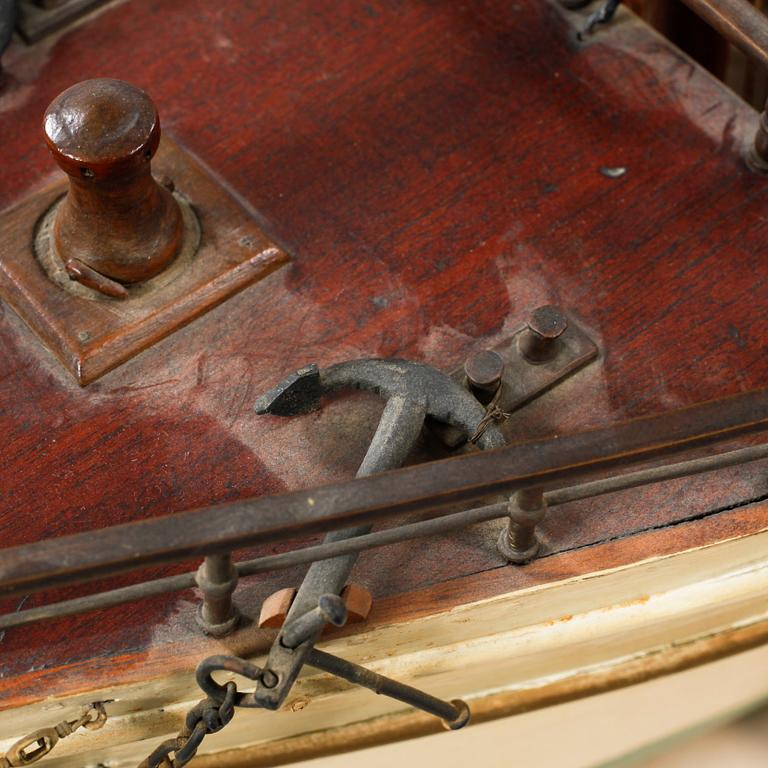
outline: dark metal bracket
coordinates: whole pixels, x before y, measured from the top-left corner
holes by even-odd
[[[277,641],[284,650],[291,652],[308,642],[311,646],[304,655],[303,663],[370,690],[377,694],[390,697],[440,718],[448,730],[459,730],[470,721],[470,710],[466,703],[459,699],[447,701],[374,672],[364,667],[311,647],[313,640],[327,623],[342,627],[346,623],[347,610],[343,600],[336,594],[327,594],[320,597],[317,607],[296,618],[284,627]],[[257,682],[256,691],[238,692],[234,695],[233,706],[247,708],[265,708],[264,697],[258,694],[261,688],[274,689],[280,681],[280,674],[270,667],[261,668],[242,658],[227,656],[211,656],[199,663],[196,673],[198,685],[213,701],[222,701],[226,695],[226,687],[213,680],[213,673],[220,671],[232,672]]]

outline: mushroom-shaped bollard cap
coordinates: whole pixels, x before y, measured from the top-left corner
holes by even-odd
[[[182,214],[172,194],[152,179],[150,162],[159,145],[160,123],[156,107],[148,95],[134,85],[115,79],[93,79],[76,84],[57,96],[46,110],[43,127],[46,142],[56,162],[70,177],[70,191],[57,210],[53,228],[53,246],[72,278],[112,296],[120,294],[109,290],[109,285],[140,282],[155,276],[171,262],[178,251],[182,236]]]
[[[120,80],[106,78],[84,81],[69,88],[56,97],[46,110],[44,121],[44,136],[56,163],[69,175],[87,178],[107,179],[125,173],[134,173],[143,169],[157,150],[160,137],[160,124],[156,106],[145,92],[129,83]]]

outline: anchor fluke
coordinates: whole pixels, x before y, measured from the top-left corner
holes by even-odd
[[[254,409],[257,414],[269,414],[283,416],[291,416],[303,414],[316,410],[320,407],[322,391],[318,366],[312,363],[289,375],[269,391],[257,399]]]

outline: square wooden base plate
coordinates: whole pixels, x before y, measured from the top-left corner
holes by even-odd
[[[152,165],[154,176],[172,178],[178,198],[188,200],[185,217],[196,217],[200,230],[199,248],[179,257],[165,272],[143,285],[131,289],[131,297],[122,300],[101,296],[77,284],[59,284],[49,276],[35,253],[35,238],[40,243],[39,229],[47,211],[65,194],[68,184],[65,180],[33,195],[0,215],[0,226],[5,242],[0,258],[0,294],[84,386],[250,284],[258,281],[289,260],[288,254],[268,239],[246,210],[187,152],[165,136]]]

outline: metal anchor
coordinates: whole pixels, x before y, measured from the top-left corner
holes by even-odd
[[[360,477],[399,467],[413,448],[427,416],[439,422],[458,428],[468,437],[473,435],[486,414],[485,409],[475,397],[445,374],[425,364],[399,359],[363,359],[337,364],[321,371],[313,364],[294,372],[256,402],[256,413],[292,416],[319,409],[322,395],[344,389],[370,390],[386,400],[386,405],[373,438],[357,473]],[[303,665],[307,663],[369,687],[364,681],[374,673],[313,649],[325,624],[308,618],[319,616],[318,606],[322,596],[338,595],[346,584],[357,553],[312,563],[301,585],[281,631],[271,648],[264,672],[253,694],[255,705],[274,710],[282,705]],[[444,702],[396,682],[388,681],[374,689],[442,717],[449,727],[458,728],[468,722],[468,711],[464,702]],[[476,441],[481,450],[500,447],[506,443],[499,430],[491,425]],[[372,526],[364,525],[329,533],[325,542],[343,540],[368,533]],[[297,632],[298,626],[311,627],[310,631]],[[298,635],[303,642],[294,644]]]

